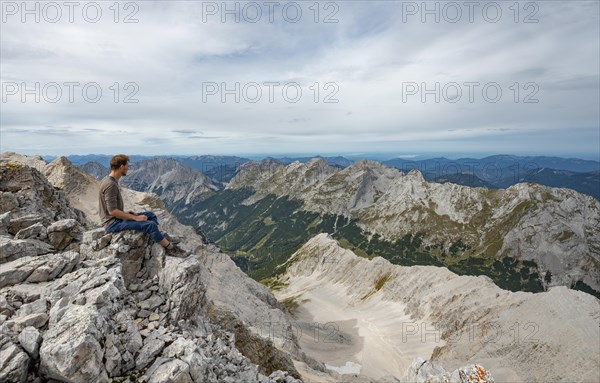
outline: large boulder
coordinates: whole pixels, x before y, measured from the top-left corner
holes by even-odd
[[[44,336],[44,341],[40,350],[41,365],[40,370],[40,375],[47,379],[53,379],[65,382],[109,382],[108,375],[102,360],[104,352],[101,342],[108,329],[107,321],[97,311],[85,306],[70,305],[55,324],[48,329]]]
[[[52,223],[47,229],[47,234],[49,241],[56,249],[61,250],[65,249],[70,244],[73,239],[82,240],[82,229],[80,224],[74,219],[64,219]]]

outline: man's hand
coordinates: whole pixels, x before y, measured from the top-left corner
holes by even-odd
[[[141,214],[139,215],[132,211],[128,211],[128,214],[123,211],[118,209],[115,209],[111,211],[110,210],[109,214],[114,217],[124,220],[146,221],[148,220],[148,216]]]

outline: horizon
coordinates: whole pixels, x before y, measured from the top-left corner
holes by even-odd
[[[469,158],[478,160],[491,157],[502,156],[507,156],[520,158],[533,157],[558,158],[572,160],[578,160],[598,162],[600,166],[600,155],[595,158],[575,155],[567,156],[547,154],[521,154],[499,153],[490,154],[464,153],[459,154],[439,153],[402,154],[396,155],[388,153],[354,153],[314,154],[274,153],[246,155],[242,154],[165,154],[150,155],[137,153],[123,153],[131,157],[137,156],[142,157],[152,157],[187,158],[196,156],[233,157],[245,158],[251,160],[260,160],[270,158],[278,159],[285,158],[295,159],[300,158],[332,158],[339,157],[354,161],[362,159],[369,159],[379,161],[386,161],[398,159],[409,161],[419,161],[440,158],[451,160],[457,160]],[[58,155],[46,154],[27,154],[15,152],[16,153],[29,156],[38,155],[45,159],[50,158],[78,156],[82,157],[89,156],[112,156],[116,154],[95,153],[81,154],[62,154]],[[1,154],[9,151],[0,151]]]

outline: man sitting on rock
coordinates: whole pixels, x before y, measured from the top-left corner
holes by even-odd
[[[133,230],[148,233],[153,240],[166,248],[167,255],[179,257],[184,257],[188,255],[172,240],[168,234],[161,233],[156,215],[149,211],[137,213],[133,211],[123,212],[124,206],[118,183],[120,178],[127,175],[129,157],[122,154],[113,156],[110,162],[111,173],[101,181],[99,193],[99,212],[102,224],[107,232],[111,233],[118,232],[125,230]]]

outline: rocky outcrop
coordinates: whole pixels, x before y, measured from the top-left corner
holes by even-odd
[[[265,288],[258,296],[246,293],[245,302],[229,301],[212,287],[216,279],[225,279],[216,273],[237,267],[228,258],[211,247],[183,259],[168,257],[161,246],[152,242],[146,234],[128,231],[109,235],[102,228],[85,230],[85,218],[73,209],[64,197],[64,192],[56,189],[36,170],[27,166],[4,166],[0,167],[2,192],[5,200],[14,202],[5,213],[20,220],[2,219],[2,266],[0,273],[0,381],[13,382],[37,381],[152,382],[300,382],[292,376],[299,376],[286,352],[277,348],[271,338],[249,331],[248,313],[228,312],[238,306],[253,305],[258,315],[277,310],[275,300]],[[244,354],[253,350],[246,346],[246,342],[260,342],[262,351],[279,357],[271,360],[261,360]],[[240,273],[237,277],[249,280],[241,285],[256,293],[258,284]],[[16,180],[30,181],[28,189],[18,189],[12,182]],[[235,325],[235,330],[219,324],[227,315]],[[35,217],[23,219],[22,210],[37,212]],[[187,249],[201,250],[193,238]],[[57,208],[52,216],[50,206]],[[239,340],[236,334],[246,334]]]
[[[83,212],[72,208],[63,192],[54,188],[36,169],[18,164],[1,164],[0,169],[0,196],[6,203],[2,205],[3,214],[0,220],[0,264],[16,260],[22,257],[33,257],[67,249],[74,242],[81,241],[81,233],[87,223]]]
[[[31,167],[37,170],[41,173],[43,173],[47,163],[42,157],[38,155],[32,156],[26,156],[13,152],[2,152],[0,155],[0,163],[9,164],[20,164]]]
[[[72,219],[82,226],[87,224],[84,214],[80,211],[72,208],[65,193],[51,185],[41,173],[34,168],[14,163],[3,163],[0,167],[0,190],[2,201],[8,201],[1,205],[2,213],[10,213],[7,231],[14,236],[20,230],[28,227],[36,223],[41,223],[47,226],[56,221],[64,219]]]

